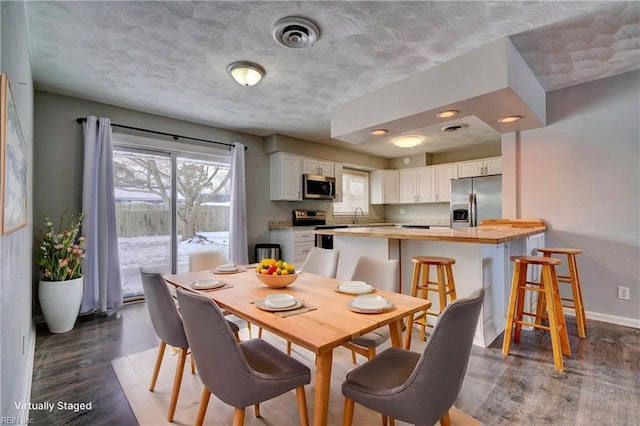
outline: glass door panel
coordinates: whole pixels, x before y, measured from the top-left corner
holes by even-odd
[[[185,272],[189,270],[189,258],[192,253],[199,252],[210,252],[218,254],[211,256],[213,263],[227,262],[228,256],[229,228],[230,186],[229,182],[230,178],[228,158],[197,159],[185,157],[178,157],[176,162],[177,216],[177,272]]]
[[[167,273],[171,272],[171,239],[172,229],[170,215],[172,201],[171,196],[171,157],[167,154],[150,153],[142,151],[124,150],[114,150],[113,156],[114,170],[114,188],[116,204],[116,217],[123,297],[129,300],[143,296],[140,274],[140,266],[160,268]]]

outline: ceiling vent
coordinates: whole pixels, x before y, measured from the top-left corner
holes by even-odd
[[[288,48],[301,48],[310,47],[316,42],[319,37],[320,33],[316,24],[306,19],[298,17],[286,17],[279,20],[274,24],[272,32],[274,39],[281,45]]]
[[[461,124],[457,125],[453,125],[442,127],[442,131],[449,133],[457,132],[457,131],[465,129],[465,128],[469,126],[466,124]]]

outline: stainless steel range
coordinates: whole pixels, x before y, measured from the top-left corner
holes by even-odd
[[[326,212],[322,210],[292,210],[292,226],[315,226],[315,229],[326,229],[345,228],[349,226],[345,225],[326,225]],[[333,249],[333,235],[317,235],[316,238],[315,245],[320,248]]]

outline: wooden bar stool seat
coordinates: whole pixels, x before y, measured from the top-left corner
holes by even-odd
[[[520,342],[522,325],[543,329],[550,331],[555,368],[560,372],[564,370],[563,355],[571,356],[567,331],[562,307],[555,267],[563,262],[556,258],[536,256],[511,256],[511,261],[515,262],[512,284],[502,351],[503,355],[509,355],[512,331],[514,343]],[[524,300],[526,291],[533,291],[538,292],[538,298],[545,298],[547,314],[549,321],[549,326],[541,325],[537,319],[541,317],[541,312],[532,313],[524,311]],[[527,269],[529,265],[541,265],[541,277],[540,282],[527,281]],[[534,317],[535,321],[531,322],[523,320],[523,316]]]
[[[563,307],[572,308],[575,312],[578,336],[582,339],[586,337],[587,324],[578,271],[576,259],[576,255],[584,252],[580,249],[572,248],[540,248],[536,250],[541,253],[545,257],[552,257],[552,255],[566,255],[569,275],[557,275],[557,279],[559,283],[569,284],[571,288],[571,297],[561,297]],[[540,311],[544,312],[544,299],[539,299],[539,303],[542,304]]]
[[[452,267],[455,263],[455,259],[446,257],[430,256],[416,256],[411,258],[414,264],[412,280],[411,296],[428,299],[428,293],[431,292],[437,293],[439,302],[438,311],[426,310],[414,317],[414,315],[409,316],[408,328],[405,337],[405,348],[409,351],[411,342],[411,332],[414,322],[420,326],[420,337],[423,341],[426,340],[425,331],[425,327],[434,327],[427,322],[427,315],[438,317],[448,303],[455,301],[457,297]],[[432,265],[436,271],[436,281],[430,280],[430,268]],[[422,275],[422,281],[419,280]]]

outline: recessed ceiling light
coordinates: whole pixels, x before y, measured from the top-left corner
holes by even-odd
[[[512,115],[514,116],[508,116],[500,118],[497,121],[501,123],[511,123],[519,120],[523,117],[516,115]]]
[[[445,110],[447,111],[442,111],[436,114],[436,117],[439,118],[450,118],[455,116],[460,112],[456,110]]]
[[[239,61],[233,63],[228,66],[227,70],[229,73],[238,84],[249,87],[258,84],[265,74],[265,70],[259,65],[255,63],[243,61]]]
[[[374,136],[380,136],[384,135],[388,133],[388,131],[389,130],[380,128],[381,129],[374,129],[370,131],[370,134]]]
[[[415,135],[410,135],[408,136],[403,136],[393,139],[393,143],[397,146],[403,148],[409,148],[417,146],[423,142],[423,137]]]

